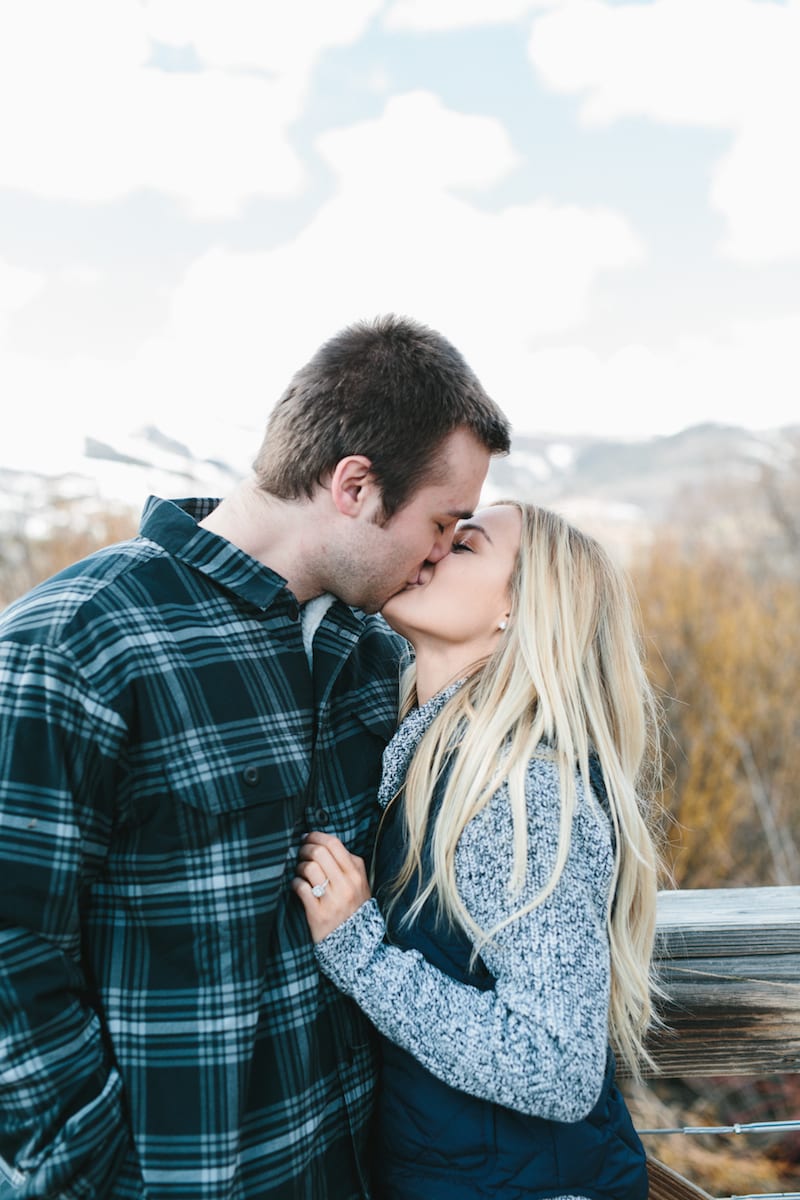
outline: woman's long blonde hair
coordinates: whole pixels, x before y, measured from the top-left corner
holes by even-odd
[[[651,961],[654,936],[658,862],[647,814],[659,770],[656,703],[644,671],[635,600],[625,576],[596,541],[548,510],[511,500],[498,502],[516,507],[522,516],[521,542],[510,584],[510,619],[496,650],[469,677],[436,717],[415,753],[404,785],[407,855],[388,891],[395,896],[420,869],[434,785],[447,765],[449,771],[441,804],[432,820],[432,874],[413,902],[408,919],[413,920],[427,898],[433,897],[445,917],[465,929],[476,942],[475,956],[500,928],[481,930],[468,914],[456,888],[455,852],[462,831],[503,783],[507,783],[513,818],[514,852],[509,884],[512,893],[523,888],[529,854],[525,788],[527,766],[534,756],[553,758],[559,768],[561,806],[558,855],[552,875],[542,891],[503,925],[543,902],[556,886],[567,859],[576,804],[576,766],[588,790],[590,752],[599,757],[607,792],[615,845],[614,879],[606,917],[611,957],[610,1039],[633,1074],[638,1076],[642,1060],[651,1062],[642,1043],[653,1017]],[[414,666],[404,674],[401,690],[401,715],[416,702]]]

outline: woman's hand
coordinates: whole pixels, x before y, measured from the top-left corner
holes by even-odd
[[[318,831],[309,833],[300,849],[296,873],[292,886],[303,905],[313,941],[319,942],[345,921],[364,903],[372,897],[363,860],[351,854],[337,837]]]

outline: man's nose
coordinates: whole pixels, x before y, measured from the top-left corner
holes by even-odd
[[[426,561],[432,564],[435,564],[448,555],[451,551],[454,534],[454,531],[448,531],[438,536],[429,553]]]

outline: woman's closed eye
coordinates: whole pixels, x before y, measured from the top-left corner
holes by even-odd
[[[454,541],[451,548],[451,552],[456,553],[456,552],[465,551],[472,553],[474,552],[472,547],[465,541],[459,542]]]

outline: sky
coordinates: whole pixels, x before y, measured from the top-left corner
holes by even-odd
[[[408,314],[451,338],[510,417],[515,432],[631,437],[665,435],[706,420],[766,428],[800,422],[800,0],[291,0],[0,0],[0,387],[6,416],[0,449],[4,465],[59,467],[88,434],[112,438],[152,423],[207,454],[224,445],[249,447],[289,378],[327,337],[352,321],[391,311]]]

